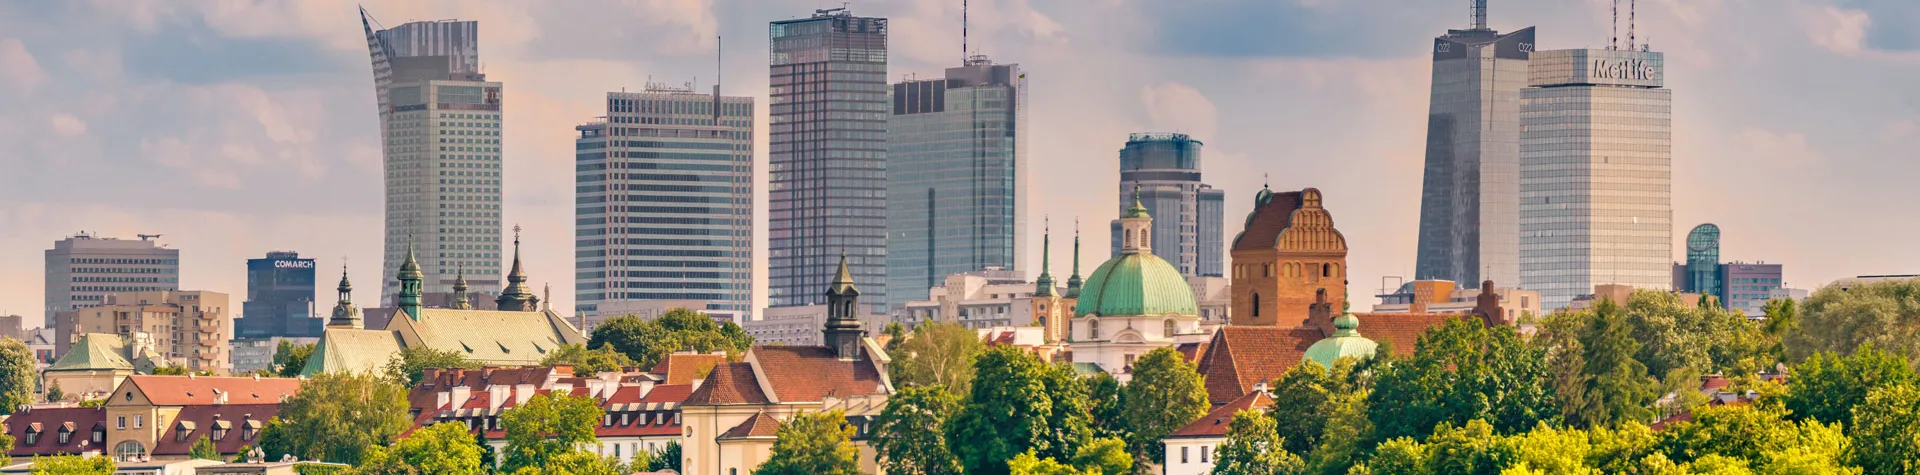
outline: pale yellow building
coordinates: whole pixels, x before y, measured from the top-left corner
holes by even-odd
[[[181,365],[191,371],[207,371],[217,375],[228,374],[230,359],[230,343],[233,329],[228,294],[205,291],[145,291],[107,294],[102,305],[74,310],[66,335],[99,333],[125,336],[141,333],[151,334],[153,348],[170,363]]]

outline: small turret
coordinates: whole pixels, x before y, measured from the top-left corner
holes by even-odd
[[[1123,214],[1120,220],[1123,234],[1123,240],[1121,250],[1121,254],[1151,254],[1152,218],[1140,200],[1140,189],[1137,184],[1134,189],[1133,203]]]
[[[843,251],[836,275],[831,283],[827,292],[828,317],[823,330],[823,343],[834,350],[840,360],[857,360],[862,353],[860,347],[864,332],[858,316],[858,297],[860,293],[855,285],[848,266],[846,256]]]
[[[464,278],[464,265],[458,267],[455,281],[452,288],[453,292],[448,308],[460,310],[469,310],[473,308],[468,295],[469,286],[467,282]]]
[[[515,233],[514,242],[514,256],[510,271],[507,277],[508,283],[496,300],[498,310],[505,311],[537,311],[540,298],[534,295],[527,283],[528,277],[522,267],[520,256],[520,226],[516,225],[514,229]]]
[[[337,288],[338,300],[332,311],[331,317],[326,325],[331,328],[350,328],[357,329],[362,328],[362,320],[360,312],[351,300],[352,285],[348,279],[346,265],[342,267],[342,277]]]
[[[398,275],[401,286],[397,301],[398,310],[405,313],[410,318],[418,320],[421,312],[422,285],[424,276],[415,256],[413,237],[409,235],[408,240],[407,254]]]
[[[1053,278],[1050,274],[1050,226],[1043,234],[1043,243],[1041,272],[1035,283],[1036,287],[1033,297],[1049,298],[1058,296]]]

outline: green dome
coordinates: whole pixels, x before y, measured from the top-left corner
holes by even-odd
[[[1150,253],[1124,254],[1109,260],[1097,268],[1085,282],[1075,307],[1075,315],[1127,316],[1175,314],[1182,315],[1197,315],[1198,311],[1191,289],[1182,275],[1173,265]]]
[[[1368,358],[1375,354],[1378,348],[1377,343],[1360,335],[1357,329],[1359,322],[1352,314],[1346,313],[1335,319],[1334,323],[1337,330],[1334,334],[1315,343],[1305,352],[1305,358],[1330,368],[1337,359],[1344,357]]]

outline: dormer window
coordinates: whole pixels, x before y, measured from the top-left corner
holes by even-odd
[[[25,445],[31,445],[36,444],[42,431],[41,425],[38,423],[34,423],[29,425],[25,434]]]
[[[71,440],[72,430],[67,427],[62,427],[57,433],[57,443],[61,445],[67,445]]]

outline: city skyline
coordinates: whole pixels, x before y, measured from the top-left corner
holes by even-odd
[[[379,281],[379,129],[371,122],[365,46],[349,4],[260,5],[219,10],[199,4],[97,13],[82,5],[15,5],[0,20],[0,106],[0,139],[23,146],[0,154],[10,169],[0,221],[9,231],[1,240],[0,313],[27,313],[42,284],[34,253],[81,228],[119,236],[158,231],[182,256],[182,287],[238,294],[245,288],[238,262],[272,249],[298,249],[329,269],[349,255],[355,280]],[[1421,112],[1425,67],[1416,46],[1438,29],[1464,23],[1464,7],[1422,4],[1405,13],[1351,6],[1250,6],[1230,2],[1171,13],[1136,5],[995,5],[973,6],[975,42],[994,57],[1015,59],[1049,81],[1036,84],[1036,156],[1048,157],[1036,173],[1099,175],[1037,192],[1035,214],[1096,219],[1114,209],[1109,145],[1130,130],[1180,130],[1208,139],[1209,161],[1232,171],[1207,180],[1235,197],[1258,189],[1259,174],[1271,173],[1276,190],[1315,186],[1336,198],[1355,251],[1353,284],[1369,289],[1380,275],[1412,276],[1411,203],[1417,202]],[[1893,85],[1916,69],[1911,39],[1898,36],[1908,4],[1862,2],[1848,6],[1790,3],[1771,15],[1721,4],[1651,4],[1640,12],[1642,30],[1675,61],[1670,86],[1690,94],[1675,101],[1675,223],[1713,222],[1752,238],[1727,253],[1790,264],[1788,281],[1803,288],[1850,275],[1912,272],[1920,258],[1894,239],[1920,230],[1913,224],[1867,212],[1827,213],[1868,203],[1911,203],[1917,193],[1893,187],[1892,177],[1911,176],[1917,165],[1896,159],[1917,140],[1910,93]],[[660,35],[658,45],[631,51],[568,47],[583,38],[554,18],[588,18],[585,6],[529,15],[519,7],[475,4],[368,5],[385,18],[463,18],[487,23],[488,76],[514,87],[516,116],[507,130],[507,168],[526,175],[506,187],[503,222],[526,224],[529,273],[568,289],[571,171],[545,170],[570,157],[571,140],[552,131],[590,116],[598,95],[654,77],[711,79],[713,32],[726,37],[728,60],[729,93],[764,97],[764,24],[823,5],[721,2],[709,8],[621,13],[603,21],[662,22],[657,30],[613,35]],[[928,71],[957,59],[957,6],[931,3],[855,6],[920,32],[893,40],[894,71]],[[1604,8],[1573,4],[1497,6],[1496,29],[1539,24],[1541,48],[1596,46],[1605,35]],[[1384,29],[1357,42],[1270,41],[1240,24],[1231,44],[1165,31],[1235,14],[1297,26],[1289,15],[1337,27],[1368,25]],[[57,176],[85,176],[117,185],[77,196],[56,192]],[[1823,89],[1816,102],[1791,93],[1831,76],[1869,82],[1856,90]],[[144,48],[185,45],[185,37],[202,43],[169,66],[143,57]],[[1157,44],[1139,45],[1100,31],[1103,25],[1145,25]],[[85,14],[99,15],[104,34],[71,42]],[[1835,233],[1854,237],[1856,252],[1821,245]],[[1775,226],[1783,212],[1808,220],[1805,226]],[[1297,28],[1300,38],[1338,39],[1334,33]],[[1816,79],[1773,75],[1785,63]],[[1227,216],[1245,216],[1245,201],[1229,198]],[[1315,112],[1339,105],[1348,116],[1336,121]],[[562,67],[591,68],[592,74],[560,73]],[[232,63],[233,54],[268,60]],[[1039,237],[1028,233],[1026,249],[1037,249]]]

